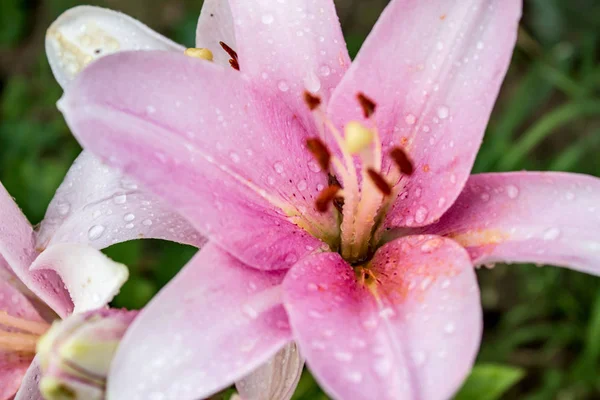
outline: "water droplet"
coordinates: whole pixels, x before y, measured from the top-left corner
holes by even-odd
[[[477,49],[481,50],[482,49],[484,48],[484,43],[482,41],[478,41],[476,45]]]
[[[57,210],[60,215],[64,216],[68,214],[70,210],[71,205],[67,202],[59,202],[57,205]]]
[[[544,240],[553,240],[557,239],[560,235],[561,231],[557,228],[550,228],[544,232],[543,237]]]
[[[448,333],[446,334],[451,334],[455,332],[456,328],[455,324],[450,322],[451,323],[447,323],[444,327],[444,332]]]
[[[449,111],[448,107],[444,106],[439,106],[437,109],[437,116],[441,119],[446,119],[449,115]]]
[[[428,214],[428,211],[426,207],[422,206],[418,208],[415,215],[415,221],[420,224],[424,222],[425,221]]]
[[[118,194],[113,197],[114,204],[122,204],[126,203],[127,199],[127,195],[125,194]]]
[[[124,215],[124,221],[129,222],[133,221],[135,219],[135,215],[131,213],[129,213]]]
[[[272,24],[274,20],[274,19],[273,15],[269,14],[266,14],[262,16],[261,20],[263,24],[268,25]]]
[[[235,163],[239,163],[240,159],[240,157],[237,153],[233,152],[230,155],[231,160]]]
[[[519,194],[519,190],[516,186],[512,185],[508,185],[506,188],[507,194],[509,198],[513,199],[517,198]]]
[[[334,356],[338,361],[347,362],[351,361],[353,357],[351,353],[346,352],[342,351],[338,351],[334,353]]]
[[[273,166],[273,167],[277,173],[282,174],[284,171],[284,167],[282,163],[280,162],[276,162]]]
[[[135,225],[133,223],[129,223],[125,225],[125,228],[128,229],[133,229]]]
[[[323,314],[322,314],[315,310],[309,310],[308,314],[311,318],[318,319],[322,319],[324,317]]]
[[[428,253],[438,248],[442,244],[442,240],[438,238],[434,238],[434,239],[427,240],[421,247],[421,251],[425,253]]]
[[[326,65],[324,65],[320,67],[319,71],[321,75],[321,76],[326,77],[330,75],[331,71],[330,67]]]
[[[440,41],[438,43],[437,41],[436,48],[441,51],[441,49],[442,51],[444,47],[444,43]]]
[[[567,200],[569,200],[570,201],[575,199],[575,194],[572,192],[567,192],[565,196]]]
[[[102,225],[94,225],[89,229],[88,234],[88,238],[91,240],[95,240],[101,237],[105,231],[105,227]]]
[[[424,291],[429,287],[433,280],[430,276],[427,276],[421,281],[420,288],[423,292]]]
[[[146,108],[147,113],[150,114],[154,114],[156,112],[156,108],[154,106],[150,105],[149,104]]]
[[[421,366],[425,364],[427,357],[426,353],[422,351],[414,351],[410,354],[414,362],[417,366]]]
[[[295,264],[298,260],[298,259],[297,255],[293,253],[289,253],[285,258],[285,263],[289,264],[287,265]]]
[[[287,92],[289,90],[289,86],[287,82],[283,80],[281,80],[280,82],[279,80],[278,86],[279,90],[283,92]]]
[[[352,372],[348,372],[346,375],[347,380],[353,383],[358,383],[362,382],[363,377],[361,373],[357,371],[350,371]]]
[[[485,192],[483,193],[482,193],[480,197],[482,201],[487,202],[490,200],[490,194]]]
[[[146,219],[142,221],[142,224],[145,226],[150,226],[154,223],[149,219]]]
[[[297,186],[296,186],[299,191],[303,191],[307,189],[307,182],[304,180],[302,180],[297,183]]]
[[[379,312],[379,316],[384,319],[388,319],[392,317],[396,314],[394,310],[392,308],[388,307],[383,309]]]
[[[416,121],[416,117],[412,114],[409,114],[405,116],[405,122],[409,125],[414,125]]]
[[[255,319],[258,317],[258,313],[255,309],[248,305],[244,305],[242,309],[244,314],[251,318],[251,319]]]

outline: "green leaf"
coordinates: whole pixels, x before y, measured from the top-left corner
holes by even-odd
[[[524,377],[525,373],[523,369],[505,365],[493,364],[479,364],[474,367],[470,375],[457,395],[454,400],[493,400],[500,399],[503,394]]]

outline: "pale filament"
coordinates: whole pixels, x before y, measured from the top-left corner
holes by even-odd
[[[45,333],[50,328],[49,324],[42,322],[32,321],[12,316],[4,311],[0,311],[0,349],[5,351],[22,353],[35,354],[36,347],[39,337]]]

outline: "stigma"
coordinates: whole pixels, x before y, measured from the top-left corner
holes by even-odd
[[[28,320],[10,315],[4,311],[0,311],[0,350],[10,355],[18,358],[33,359],[36,351],[36,346],[39,339],[50,327],[48,323]]]
[[[311,94],[305,94],[305,102],[314,115],[320,127],[320,137],[308,139],[307,146],[324,171],[331,173],[335,182],[322,191],[315,204],[318,211],[326,212],[332,202],[340,214],[340,253],[344,259],[352,264],[359,264],[368,258],[373,252],[379,240],[382,223],[391,203],[406,184],[406,179],[413,173],[413,166],[409,157],[401,147],[394,147],[388,156],[396,167],[383,172],[383,149],[379,133],[373,117],[376,112],[377,104],[363,93],[357,93],[357,101],[363,110],[364,121],[351,120],[346,123],[342,134],[320,108],[321,103],[320,99]],[[338,151],[332,151],[324,144],[328,137],[333,138]]]

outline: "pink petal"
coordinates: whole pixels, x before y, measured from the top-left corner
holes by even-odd
[[[148,193],[136,183],[117,170],[104,165],[94,156],[84,151],[75,161],[51,202],[39,229],[36,240],[38,250],[59,243],[75,243],[88,244],[94,248],[101,249],[116,243],[142,238],[155,238],[184,243],[200,247],[205,241],[191,225],[176,213],[168,210],[161,200]]]
[[[452,241],[437,236],[409,236],[389,243],[378,250],[368,270],[371,275],[369,288],[363,284],[361,269],[354,270],[336,253],[324,253],[308,257],[293,267],[284,281],[285,301],[295,339],[299,344],[311,370],[324,389],[334,398],[371,399],[449,399],[469,372],[477,352],[482,328],[477,281],[467,253]]]
[[[362,119],[362,113],[356,100],[356,93],[363,92],[378,104],[375,118],[386,156],[393,146],[403,147],[414,162],[415,172],[407,181],[386,222],[387,226],[424,226],[436,220],[453,204],[467,179],[514,48],[522,0],[479,0],[466,2],[458,0],[393,0],[383,13],[350,69],[333,96],[329,112],[339,126],[352,119]],[[384,162],[384,168],[395,168],[387,158]]]
[[[38,253],[34,250],[34,233],[30,224],[10,195],[0,182],[0,222],[0,255],[8,265],[16,277],[33,293],[60,315],[68,313],[72,308],[70,299],[59,277],[53,271],[34,272],[28,270]]]
[[[138,50],[168,50],[178,52],[183,52],[184,48],[150,29],[138,21],[122,13],[103,8],[91,6],[79,6],[70,9],[63,13],[49,28],[46,35],[46,53],[55,78],[62,87],[66,88],[83,68],[94,60],[117,51]]]
[[[509,173],[473,175],[455,204],[438,223],[424,230],[448,236],[466,247],[475,263],[480,264],[499,262],[524,262],[545,263],[568,267],[596,275],[600,274],[600,179],[584,175],[561,173]]]
[[[332,214],[321,214],[316,211],[314,201],[320,189],[327,185],[326,174],[314,172],[314,161],[304,145],[307,133],[297,119],[275,100],[253,92],[239,73],[230,69],[226,70],[205,61],[163,52],[132,52],[112,55],[99,60],[85,70],[60,104],[73,132],[86,147],[143,184],[147,189],[165,199],[167,203],[191,221],[200,232],[216,241],[249,265],[267,269],[288,267],[304,255],[322,244],[292,222],[293,215],[299,225],[305,224],[329,231],[322,237],[331,237],[335,228]]]
[[[61,278],[74,304],[73,312],[78,313],[94,310],[107,305],[114,297],[128,278],[128,270],[126,266],[115,262],[93,247],[78,244],[65,243],[54,245],[43,251],[31,266],[31,270],[55,271]]]
[[[236,389],[243,400],[287,400],[291,399],[295,391],[303,371],[304,361],[295,343],[290,343],[283,348],[273,357],[267,362],[242,379],[236,382]]]
[[[0,400],[8,400],[13,399],[15,394],[19,388],[29,365],[27,364],[4,366],[1,359],[2,355],[0,352]]]
[[[173,281],[168,284],[138,316],[127,332],[115,358],[108,380],[108,398],[133,400],[150,398],[152,393],[162,393],[165,398],[187,400],[206,398],[243,377],[265,362],[286,344],[291,336],[285,312],[280,303],[278,285],[283,277],[283,272],[266,272],[247,267],[209,242]]]
[[[20,387],[14,400],[44,400],[39,390],[39,383],[41,375],[41,371],[37,357],[29,367],[24,377]]]
[[[198,23],[196,33],[196,48],[207,48],[213,52],[214,62],[225,67],[230,68],[229,61],[230,57],[221,47],[220,42],[224,42],[232,48],[237,48],[234,29],[233,19],[230,6],[228,1],[220,0],[204,0]]]
[[[302,0],[289,0],[284,2],[268,0],[253,1],[241,0],[229,0],[235,23],[236,45],[241,71],[251,76],[259,90],[267,90],[286,100],[293,110],[307,110],[302,95],[305,90],[316,93],[328,99],[332,90],[336,87],[350,64],[350,61],[333,1],[329,0],[314,1]]]

